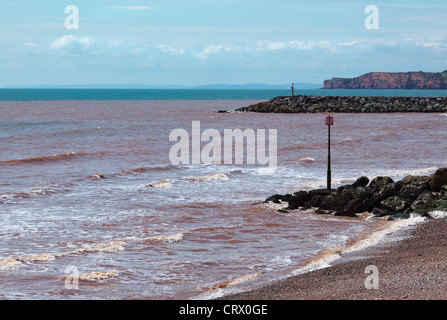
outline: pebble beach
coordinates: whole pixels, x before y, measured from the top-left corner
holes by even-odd
[[[402,300],[447,300],[447,280],[446,276],[447,260],[447,221],[440,219],[427,219],[426,221],[412,227],[399,231],[399,236],[393,241],[376,245],[363,250],[344,256],[329,267],[294,276],[254,290],[221,297],[220,299],[233,300]],[[377,289],[366,286],[370,274],[365,272],[366,268],[371,265],[376,266],[378,273]]]

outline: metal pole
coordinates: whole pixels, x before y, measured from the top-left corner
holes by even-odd
[[[327,179],[327,189],[330,190],[331,190],[331,163],[330,146],[330,129],[331,125],[329,123],[328,128],[328,162]]]

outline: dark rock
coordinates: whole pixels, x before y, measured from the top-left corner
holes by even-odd
[[[373,189],[380,189],[389,184],[394,183],[393,179],[389,177],[385,176],[377,176],[379,177],[375,177],[371,182],[369,186]]]
[[[405,177],[398,183],[401,183],[403,187],[404,185],[417,184],[421,184],[425,185],[426,184],[428,188],[428,184],[430,180],[430,177],[428,176],[414,176],[410,175]]]
[[[376,217],[381,217],[394,214],[390,211],[382,208],[374,207],[371,213]]]
[[[447,185],[445,185],[440,189],[441,197],[441,198],[447,200]]]
[[[417,213],[425,213],[431,209],[435,208],[436,206],[436,202],[441,199],[441,193],[437,192],[425,191],[417,197],[417,199],[411,204],[410,208],[416,212]]]
[[[399,212],[400,213],[396,213],[390,216],[387,220],[391,221],[394,220],[403,219],[407,219],[411,216],[407,213]]]
[[[321,203],[325,197],[325,195],[313,195],[311,199],[307,202],[303,205],[305,206],[314,207],[319,207]]]
[[[436,201],[436,203],[435,203],[437,207],[433,209],[435,210],[432,211],[446,211],[447,213],[447,199],[444,199]]]
[[[277,211],[281,213],[288,213],[289,211],[282,209],[278,209]]]
[[[356,214],[352,212],[348,212],[343,210],[339,211],[336,211],[334,214],[334,216],[342,216],[353,217],[357,217],[357,215]]]
[[[325,196],[329,194],[334,193],[334,190],[322,189],[317,189],[313,190],[310,190],[308,193],[312,195],[323,195]]]
[[[413,182],[415,183],[408,184],[403,186],[399,191],[399,195],[404,198],[412,200],[415,200],[420,194],[428,189],[428,183],[426,182],[421,182],[423,183],[417,182]]]
[[[442,186],[447,185],[447,167],[445,167],[437,170],[434,174],[430,176],[430,179],[429,186],[432,191],[437,191],[439,192],[441,190]]]
[[[336,210],[334,211],[341,210],[351,199],[352,201],[353,195],[349,192],[347,191],[340,194],[331,194],[325,197],[321,203],[320,204],[320,209],[327,210]]]
[[[273,195],[267,198],[264,202],[265,203],[270,202],[277,203],[281,203],[282,199],[283,201],[284,195],[276,194],[274,195]]]
[[[394,212],[401,212],[405,211],[406,208],[410,207],[411,203],[406,199],[397,196],[393,196],[381,201],[381,207],[387,210]]]
[[[365,177],[367,176],[363,176],[359,178],[350,186],[355,187],[363,187],[367,186],[369,182],[369,178]]]
[[[300,192],[295,192],[290,198],[288,202],[289,202],[289,205],[287,209],[291,210],[298,209],[298,208],[303,206],[305,203],[311,199],[312,195],[305,191],[298,191]]]
[[[316,208],[315,213],[324,214],[331,214],[334,212],[331,210],[327,210],[317,209]]]
[[[398,193],[396,191],[396,187],[395,183],[391,183],[387,184],[384,184],[379,187],[378,185],[377,187],[371,198],[373,199],[377,202],[379,202],[383,200],[392,196],[394,196]]]
[[[351,189],[351,191],[355,196],[360,198],[362,199],[369,198],[373,196],[373,190],[369,187],[362,186],[358,186],[357,188]]]
[[[376,198],[370,197],[372,198],[368,198],[364,199],[363,200],[358,210],[362,211],[360,212],[366,212],[364,211],[370,212],[375,208],[379,206],[380,205],[380,201]]]
[[[312,208],[308,203],[307,201],[301,208],[301,210],[307,210]]]
[[[361,213],[366,211],[368,210],[364,210],[363,201],[365,200],[361,198],[355,198],[351,200],[341,209],[346,212],[357,213]]]

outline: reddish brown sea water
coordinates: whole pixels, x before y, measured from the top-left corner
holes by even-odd
[[[244,290],[291,274],[305,261],[324,249],[344,245],[374,223],[361,218],[336,217],[300,211],[278,212],[278,206],[260,203],[270,195],[326,187],[327,128],[324,124],[324,114],[287,114],[215,113],[220,109],[233,109],[251,104],[254,100],[157,100],[151,101],[0,101],[0,299],[188,299],[213,297],[237,290]],[[333,187],[352,182],[360,176],[388,175],[397,180],[406,175],[426,175],[447,164],[447,116],[440,114],[334,114],[335,125],[331,128],[332,174]],[[202,131],[209,128],[223,133],[225,129],[277,129],[277,172],[268,176],[259,174],[259,166],[245,164],[171,164],[168,152],[174,143],[168,139],[172,130],[182,128],[191,133],[192,121],[200,121]],[[67,287],[67,277],[75,273],[83,275],[77,289]]]

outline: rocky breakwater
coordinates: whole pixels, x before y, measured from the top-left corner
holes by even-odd
[[[299,95],[295,96],[279,96],[263,102],[236,109],[235,112],[285,113],[315,113],[326,112],[349,113],[382,113],[405,112],[447,112],[447,97],[386,97],[382,96],[374,97],[370,96],[366,97],[360,96],[318,96]]]
[[[428,176],[407,176],[401,180],[396,182],[392,178],[385,176],[378,176],[371,181],[365,176],[360,177],[352,185],[345,185],[333,190],[324,189],[305,191],[299,191],[292,194],[276,194],[267,198],[264,202],[272,202],[286,205],[280,212],[298,209],[304,210],[314,208],[316,213],[355,217],[360,213],[369,212],[375,217],[386,217],[390,220],[408,218],[413,213],[429,217],[433,217],[440,212],[447,211],[447,166]]]

